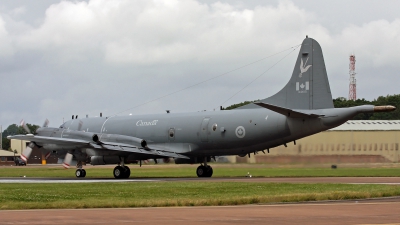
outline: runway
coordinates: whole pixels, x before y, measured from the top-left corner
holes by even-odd
[[[388,198],[386,199],[354,201],[327,202],[295,204],[255,205],[212,207],[176,207],[142,208],[104,209],[71,209],[49,210],[26,210],[0,211],[0,223],[5,225],[12,224],[56,224],[60,225],[69,224],[78,224],[82,225],[91,224],[131,224],[135,223],[146,224],[161,224],[165,225],[180,224],[191,224],[195,225],[214,224],[329,224],[400,224],[400,198]]]
[[[335,183],[358,184],[379,184],[400,185],[400,177],[311,177],[279,178],[249,178],[245,177],[225,178],[138,178],[122,179],[106,178],[102,179],[96,178],[27,178],[22,177],[18,178],[0,178],[0,184],[3,183],[100,183],[129,182],[257,182],[280,183]]]

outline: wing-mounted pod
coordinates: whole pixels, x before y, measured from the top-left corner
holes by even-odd
[[[147,142],[143,139],[123,135],[111,134],[100,134],[100,136],[97,134],[93,134],[91,140],[97,144],[101,145],[105,144],[109,144],[120,143],[132,145],[137,147],[140,148],[148,149],[147,144]]]

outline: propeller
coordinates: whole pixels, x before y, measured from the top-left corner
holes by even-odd
[[[52,152],[50,150],[45,156],[46,161],[50,156]]]
[[[65,156],[63,164],[63,166],[65,169],[69,169],[70,167],[70,165],[72,161],[73,155],[69,153],[68,152]]]
[[[44,122],[43,127],[48,127],[49,121],[47,118]]]
[[[37,147],[35,146],[37,145],[33,142],[30,142],[29,144],[24,150],[21,155],[21,159],[27,163],[28,160],[32,152],[33,148]],[[20,124],[27,133],[27,135],[33,135],[25,122],[23,118],[20,123]],[[47,118],[44,122],[43,127],[47,127],[49,123],[49,121]],[[46,154],[45,159],[46,159],[50,156],[51,152],[50,152]]]
[[[172,160],[169,158],[163,158],[163,162],[166,163],[168,163]]]
[[[21,158],[26,164],[31,154],[33,149],[35,146],[36,145],[32,142],[29,143],[29,144],[24,150],[21,155]]]
[[[23,118],[20,123],[21,127],[23,127],[24,130],[29,134],[31,134],[31,132],[25,122]]]
[[[78,126],[78,131],[81,131],[83,124],[83,123],[80,119]]]
[[[21,158],[26,164],[30,156],[35,145],[33,142],[30,142],[30,143],[24,150],[21,155]],[[31,132],[25,122],[23,118],[20,123],[21,127],[29,134],[31,134]]]

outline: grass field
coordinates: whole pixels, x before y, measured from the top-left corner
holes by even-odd
[[[332,169],[328,166],[324,167],[271,167],[270,165],[258,164],[213,164],[214,173],[212,177],[244,177],[248,172],[254,177],[396,177],[400,176],[400,167],[396,167],[380,166],[375,168],[369,167],[370,168],[362,167],[358,168],[350,167],[340,167],[337,169]],[[196,177],[195,171],[198,165],[147,165],[140,167],[137,165],[130,165],[131,171],[131,178],[145,178],[168,177]],[[59,166],[35,166],[17,167],[5,166],[0,168],[0,177],[19,177],[23,176],[30,177],[75,177],[75,169],[66,170]],[[113,166],[100,167],[92,166],[86,166],[87,178],[112,178]]]
[[[400,186],[394,185],[364,184],[304,184],[245,182],[186,182],[182,181],[166,182],[153,182],[102,183],[56,184],[0,184],[0,209],[33,209],[56,208],[86,208],[181,206],[239,205],[243,204],[329,200],[354,199],[391,196],[400,196]],[[271,165],[255,164],[213,164],[214,172],[213,177],[243,177],[249,172],[254,177],[379,177],[400,177],[400,167],[383,165],[375,168],[355,167],[340,167],[334,170],[329,167],[272,167]],[[196,177],[195,172],[197,165],[148,165],[141,167],[131,164],[132,178],[187,177]],[[16,167],[5,166],[0,168],[0,177],[47,177],[74,178],[75,169],[66,170],[56,166],[38,166]],[[98,167],[86,166],[87,178],[112,178],[113,166],[104,166]]]
[[[0,184],[0,209],[34,209],[57,208],[102,208],[135,207],[180,206],[196,206],[229,205],[264,203],[310,201],[319,200],[358,199],[363,198],[393,196],[400,195],[400,186],[380,185],[330,184],[299,184],[277,183],[214,182],[130,182],[128,183],[111,183],[49,184]]]

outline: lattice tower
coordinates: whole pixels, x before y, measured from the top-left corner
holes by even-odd
[[[351,54],[349,58],[350,61],[349,66],[349,73],[350,77],[349,81],[349,95],[348,99],[351,100],[356,100],[356,95],[357,97],[356,90],[356,81],[355,77],[356,73],[355,70],[355,66],[356,58],[354,54]]]

